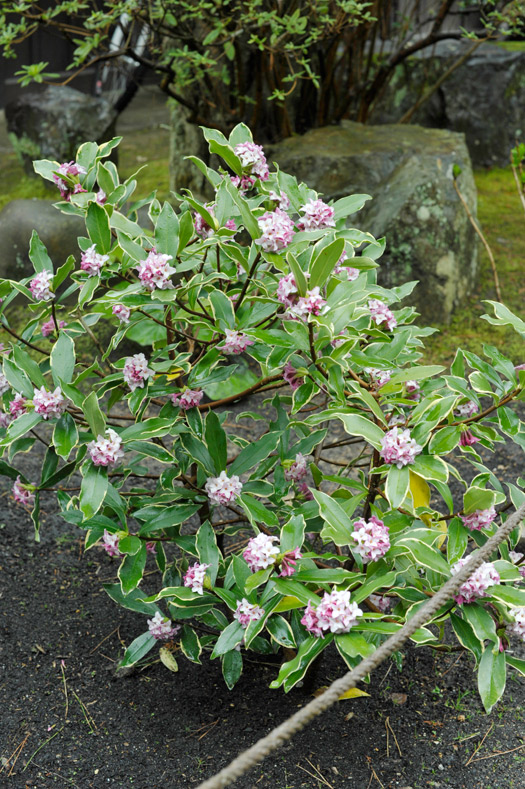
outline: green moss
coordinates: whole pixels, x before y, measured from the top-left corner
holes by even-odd
[[[168,130],[162,128],[151,131],[141,130],[127,133],[119,147],[119,170],[122,181],[137,171],[140,167],[144,167],[137,177],[138,185],[134,197],[138,199],[145,197],[153,191],[157,189],[157,198],[162,201],[169,197],[169,168],[168,164],[169,134]],[[163,152],[164,155],[151,158],[147,154],[152,151]]]
[[[510,169],[494,169],[487,171],[479,171],[474,174],[478,193],[478,217],[495,259],[503,301],[511,310],[522,317],[525,300],[525,284],[523,278],[523,260],[525,256],[524,216]],[[483,249],[481,254],[479,278],[476,289],[454,316],[450,325],[438,326],[440,332],[427,340],[427,360],[447,362],[451,360],[458,346],[480,354],[484,343],[496,346],[516,363],[523,362],[523,339],[507,327],[496,327],[481,319],[481,315],[488,311],[482,303],[483,299],[496,300],[492,271],[487,254]]]
[[[495,43],[500,47],[510,52],[525,52],[525,41],[499,41]]]
[[[26,175],[14,152],[7,154],[3,154],[0,158],[0,210],[8,203],[16,199],[32,198],[49,199],[50,201],[56,196],[44,184],[41,178],[32,178]]]

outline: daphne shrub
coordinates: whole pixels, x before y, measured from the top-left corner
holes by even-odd
[[[286,646],[288,656],[272,685],[290,691],[324,649],[333,644],[348,667],[354,667],[423,605],[524,499],[524,478],[503,486],[485,463],[486,454],[507,438],[524,447],[525,429],[511,405],[524,397],[525,373],[495,347],[485,346],[485,358],[459,349],[451,367],[420,364],[424,338],[433,330],[416,327],[414,309],[403,305],[416,283],[388,289],[377,285],[376,272],[385,244],[347,221],[370,198],[357,194],[329,203],[291,176],[271,168],[242,123],[227,137],[205,128],[210,150],[223,160],[219,172],[192,158],[214,188],[214,201],[205,205],[189,192],[178,196],[178,209],[151,196],[134,202],[135,176],[121,182],[116,166],[107,158],[118,142],[82,144],[75,163],[35,162],[35,170],[60,189],[59,211],[84,217],[87,234],[78,239],[79,255],[53,261],[35,232],[29,250],[35,273],[22,281],[5,280],[0,283],[1,318],[8,341],[2,354],[0,441],[5,456],[0,470],[14,480],[13,495],[20,505],[30,508],[38,540],[40,491],[55,491],[64,519],[84,530],[86,551],[101,546],[118,566],[118,582],[104,585],[114,602],[136,612],[138,636],[127,648],[120,666],[141,662],[158,643],[198,664],[203,653],[220,660],[227,685],[234,687],[248,651],[269,655]],[[507,665],[525,674],[525,661],[514,656],[515,640],[524,638],[523,556],[517,549],[518,529],[411,641],[435,649],[456,639],[477,663],[482,701],[489,711],[503,692]],[[47,445],[39,481],[23,476],[23,455],[42,442]],[[525,337],[525,324],[502,304],[489,302],[491,324],[510,324]],[[28,324],[20,335],[9,323],[15,298],[27,310]],[[141,589],[145,568],[156,562],[156,593]],[[245,399],[253,410],[232,409]]]

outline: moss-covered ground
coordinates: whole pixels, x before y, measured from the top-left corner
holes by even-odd
[[[510,168],[476,172],[475,177],[478,190],[478,218],[495,256],[504,303],[512,310],[523,317],[523,306],[525,302],[525,280],[523,276],[523,262],[525,258],[525,220]],[[456,313],[450,325],[437,326],[440,332],[427,339],[426,360],[447,363],[453,358],[456,348],[461,347],[480,353],[484,342],[498,346],[516,363],[523,362],[523,340],[510,329],[495,327],[480,318],[486,310],[482,300],[496,298],[491,268],[485,251],[481,250],[480,274],[475,290]],[[168,149],[168,129],[161,127],[155,131],[155,140],[150,131],[135,130],[127,133],[119,149],[121,175],[126,178],[143,166],[138,178],[137,197],[144,197],[155,189],[160,200],[169,198]],[[33,197],[55,200],[55,193],[45,187],[41,181],[25,175],[13,152],[0,153],[0,210],[9,200]],[[418,323],[425,326],[425,317],[421,316]]]

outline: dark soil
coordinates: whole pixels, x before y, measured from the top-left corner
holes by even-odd
[[[106,595],[101,584],[116,579],[117,564],[97,548],[83,555],[82,533],[61,520],[51,494],[43,503],[42,542],[35,544],[29,516],[11,500],[9,480],[0,479],[0,633],[0,786],[10,789],[45,789],[57,786],[101,789],[105,786],[174,789],[195,786],[227,764],[236,755],[310,700],[313,692],[345,673],[341,659],[328,652],[309,681],[287,695],[267,688],[279,666],[256,656],[246,661],[244,674],[233,692],[224,686],[219,663],[204,656],[200,667],[180,656],[178,673],[170,673],[158,660],[139,672],[117,677],[115,669],[125,647],[144,629],[141,616],[118,608]],[[263,763],[235,784],[244,789],[296,789],[300,787],[362,789],[369,787],[448,787],[472,789],[525,788],[525,680],[512,671],[503,699],[488,717],[478,699],[473,665],[466,656],[406,648],[401,674],[393,661],[378,668],[366,690],[371,696],[340,702]],[[522,452],[513,444],[499,450],[496,463],[499,476],[513,481],[523,469]],[[24,471],[30,479],[36,476],[36,458],[26,457]]]

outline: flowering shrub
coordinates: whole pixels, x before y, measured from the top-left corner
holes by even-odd
[[[200,664],[202,651],[220,660],[229,688],[240,678],[245,649],[268,655],[286,647],[296,655],[283,663],[273,687],[293,688],[323,649],[333,644],[349,667],[372,652],[460,568],[471,549],[483,545],[510,508],[524,501],[523,478],[504,488],[479,455],[507,437],[524,446],[524,426],[508,404],[524,398],[525,374],[494,347],[485,346],[486,359],[458,350],[451,369],[419,364],[426,330],[414,325],[415,310],[398,304],[410,294],[414,282],[388,290],[378,285],[375,272],[385,244],[346,222],[369,198],[357,194],[326,205],[315,192],[282,172],[271,171],[246,126],[239,125],[226,140],[218,131],[204,130],[212,152],[222,157],[225,167],[218,172],[193,159],[215,188],[214,204],[206,206],[186,192],[177,211],[153,196],[132,204],[135,178],[122,182],[107,155],[118,142],[82,145],[75,163],[35,162],[35,170],[60,188],[59,210],[85,217],[87,236],[79,238],[79,257],[52,261],[35,232],[29,252],[36,274],[22,281],[1,281],[2,322],[10,341],[2,353],[0,441],[5,453],[0,471],[14,479],[13,496],[21,506],[30,507],[38,540],[40,490],[55,490],[64,518],[86,532],[86,550],[98,546],[119,563],[118,583],[104,585],[112,600],[148,619],[123,656],[122,667],[141,661],[158,642]],[[478,667],[480,694],[488,711],[504,690],[506,665],[524,673],[525,662],[512,655],[515,639],[524,638],[525,595],[518,529],[412,640],[418,645],[441,647],[447,620],[460,645],[471,652]],[[36,442],[48,444],[39,482],[25,478],[21,458]],[[13,299],[24,299],[31,319],[20,337],[8,323]],[[525,324],[500,304],[492,303],[491,323],[510,323],[525,336]],[[158,566],[157,591],[147,595],[141,586],[147,561]],[[255,396],[256,411],[232,411],[233,404]],[[88,339],[93,357],[77,358],[83,336]],[[468,483],[455,464],[459,457],[471,464]],[[111,327],[111,340],[98,340],[99,327]],[[149,220],[139,223],[138,208],[147,210]]]

